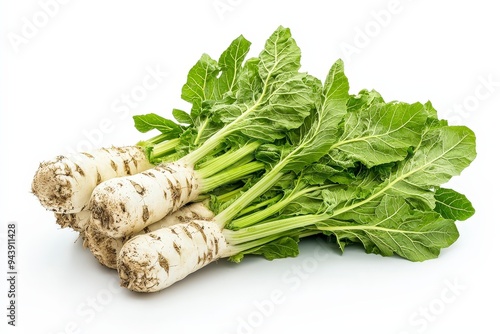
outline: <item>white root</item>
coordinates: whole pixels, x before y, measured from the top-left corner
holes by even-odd
[[[93,189],[102,182],[116,177],[135,174],[139,172],[153,167],[149,162],[141,147],[134,146],[103,148],[86,153],[79,153],[66,156],[59,156],[52,160],[41,163],[34,177],[32,184],[32,191],[38,198],[43,207],[58,213],[76,213],[86,209]]]
[[[152,292],[164,289],[199,269],[225,255],[227,244],[219,226],[213,221],[194,220],[188,223],[178,224],[168,228],[164,228],[147,234],[136,236],[125,243],[119,255],[118,262],[118,271],[121,281],[121,285],[131,290],[139,292]]]
[[[117,258],[119,253],[123,246],[131,237],[116,238],[112,238],[103,233],[93,224],[89,224],[82,235],[84,240],[84,246],[88,247],[93,254],[101,264],[113,269],[117,269]],[[193,219],[198,220],[209,220],[214,217],[214,213],[205,206],[202,202],[198,202],[185,206],[173,213],[165,217],[159,221],[147,227],[134,235],[144,234],[181,223],[188,222]]]
[[[86,210],[76,213],[54,213],[56,219],[56,223],[63,228],[69,227],[78,232],[83,232],[86,228],[89,223],[90,219],[90,211]]]
[[[111,179],[102,183],[93,190],[90,203],[91,218],[94,224],[110,237],[118,238],[132,235],[142,230],[147,226],[159,220],[197,198],[201,187],[199,179],[191,166],[175,163],[162,164],[156,167],[135,175]]]

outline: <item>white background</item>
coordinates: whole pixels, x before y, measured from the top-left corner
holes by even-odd
[[[0,286],[2,327],[9,327],[9,333],[133,333],[149,331],[153,333],[236,333],[331,332],[408,334],[498,331],[499,292],[498,249],[499,223],[496,211],[498,205],[497,156],[499,140],[500,73],[498,39],[500,22],[494,1],[465,1],[271,1],[229,0],[183,1],[80,1],[18,0],[1,3],[0,141],[1,145],[0,185],[1,262],[6,263],[5,236],[7,222],[18,223],[18,328],[6,326],[7,281],[2,277]],[[162,292],[150,295],[133,293],[119,287],[115,272],[99,265],[72,231],[59,229],[50,213],[45,211],[30,193],[30,181],[39,163],[60,154],[93,146],[132,144],[143,137],[132,128],[131,114],[154,112],[169,116],[173,107],[186,107],[179,95],[188,70],[204,52],[216,58],[239,33],[253,42],[252,55],[258,54],[268,36],[280,25],[289,26],[303,52],[302,69],[323,79],[334,60],[343,57],[353,93],[363,88],[376,89],[387,99],[410,102],[431,100],[441,116],[472,128],[477,133],[478,157],[460,177],[454,178],[450,185],[470,198],[478,211],[471,220],[457,223],[462,237],[436,260],[418,263],[366,254],[359,248],[350,247],[342,257],[337,250],[314,239],[303,243],[298,258],[273,261],[251,258],[236,266],[221,260]],[[154,88],[140,90],[150,71],[160,72]],[[136,99],[127,108],[122,99],[135,92]]]

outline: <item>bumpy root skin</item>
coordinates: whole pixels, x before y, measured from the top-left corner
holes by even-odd
[[[101,232],[94,224],[90,223],[81,235],[83,240],[84,247],[89,249],[96,259],[103,265],[112,269],[116,269],[117,256],[124,243],[131,237],[117,238],[112,238]]]
[[[135,175],[111,179],[102,183],[94,189],[90,202],[91,218],[94,224],[110,237],[119,238],[135,234],[197,198],[201,187],[197,176],[192,167],[175,162],[161,165]]]
[[[89,152],[73,154],[65,156],[59,156],[52,160],[41,163],[32,181],[32,191],[44,207],[58,213],[77,213],[87,208],[89,199],[93,190],[99,183],[116,177],[134,174],[153,167],[147,159],[141,147],[133,146],[119,147],[103,148]]]
[[[215,222],[194,220],[188,223],[179,224],[153,232],[133,237],[125,244],[120,252],[118,260],[118,271],[121,281],[121,285],[131,290],[139,292],[154,292],[164,289],[206,265],[224,256],[227,244],[219,226]]]
[[[99,262],[103,265],[113,269],[117,269],[117,260],[119,252],[123,246],[131,237],[115,238],[110,237],[100,231],[100,229],[93,224],[89,224],[83,234],[84,244],[93,254]],[[136,235],[143,234],[155,231],[159,229],[170,227],[176,224],[188,222],[194,219],[210,220],[214,217],[214,213],[207,208],[202,202],[191,204],[183,207],[175,212],[165,217],[159,221],[145,228]]]
[[[62,227],[60,228],[71,228],[78,232],[83,232],[86,228],[89,223],[90,219],[90,211],[86,210],[76,213],[54,213],[56,219],[56,223]]]

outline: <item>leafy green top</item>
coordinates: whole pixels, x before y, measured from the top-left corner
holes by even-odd
[[[363,90],[356,95],[349,95],[349,84],[344,72],[344,65],[340,59],[333,64],[324,82],[300,71],[301,52],[288,28],[279,27],[266,42],[258,57],[246,59],[251,45],[242,35],[236,38],[217,61],[204,54],[190,70],[181,97],[192,105],[190,113],[175,108],[172,113],[179,124],[154,114],[135,116],[134,120],[138,131],[159,130],[165,139],[180,138],[177,148],[186,163],[207,165],[206,160],[218,160],[218,152],[235,152],[244,145],[260,146],[253,157],[266,164],[266,173],[260,178],[249,178],[241,194],[217,207],[216,221],[226,228],[224,232],[233,249],[232,260],[240,262],[244,254],[258,254],[270,259],[297,255],[299,238],[315,234],[332,235],[342,250],[350,243],[361,243],[367,252],[385,255],[395,254],[413,261],[421,261],[436,257],[441,249],[452,244],[459,236],[454,220],[466,220],[474,214],[474,208],[464,195],[441,186],[468,166],[476,156],[474,132],[463,126],[449,126],[445,120],[441,120],[430,102],[424,103],[385,102],[378,92]]]

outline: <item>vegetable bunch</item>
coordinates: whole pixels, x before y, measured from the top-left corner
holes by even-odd
[[[269,38],[258,56],[246,59],[251,45],[243,36],[237,37],[216,61],[205,53],[189,72],[181,97],[192,105],[190,112],[173,109],[174,121],[155,114],[134,116],[135,126],[141,132],[157,130],[160,134],[133,147],[104,149],[42,163],[33,180],[33,192],[45,207],[54,211],[61,226],[70,226],[81,233],[85,243],[102,264],[117,269],[123,286],[135,291],[150,292],[163,289],[221,257],[238,263],[248,254],[260,255],[270,260],[298,255],[300,239],[313,235],[324,235],[343,250],[350,243],[361,243],[367,252],[389,256],[394,254],[412,261],[422,261],[437,257],[442,249],[451,245],[459,236],[455,221],[468,219],[475,211],[464,195],[441,186],[469,165],[476,156],[474,132],[463,126],[451,126],[439,118],[431,103],[386,102],[378,92],[365,90],[351,95],[342,60],[336,61],[323,81],[299,70],[301,53],[288,28],[279,27]]]

